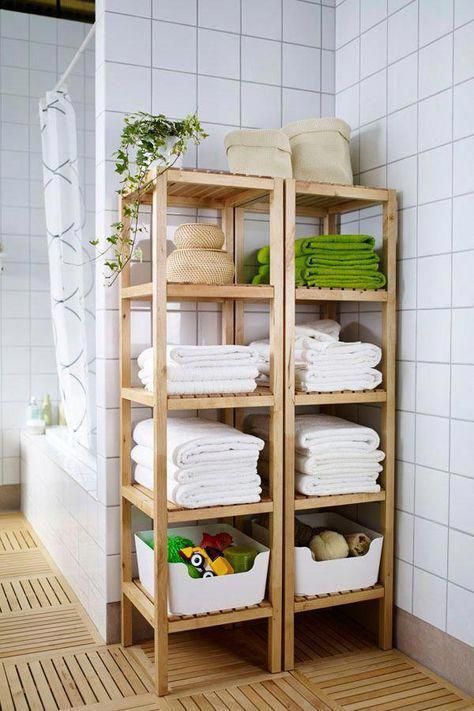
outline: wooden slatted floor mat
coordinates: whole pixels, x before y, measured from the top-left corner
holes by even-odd
[[[281,711],[285,709],[327,711],[458,711],[474,711],[474,703],[452,686],[397,651],[381,652],[359,626],[326,610],[298,615],[296,630],[296,670],[270,676],[263,668],[266,646],[266,623],[247,623],[235,629],[217,628],[170,635],[170,679],[174,693],[163,699],[153,694],[153,646],[150,642],[123,650],[119,645],[105,647],[71,589],[52,563],[24,518],[19,515],[0,515],[0,711],[157,711],[173,709],[181,711]]]

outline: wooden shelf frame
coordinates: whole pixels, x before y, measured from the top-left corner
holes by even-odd
[[[282,570],[283,502],[283,389],[284,219],[284,183],[282,179],[261,178],[208,171],[170,169],[161,175],[149,176],[152,181],[145,195],[140,196],[141,202],[151,205],[152,282],[132,286],[130,264],[122,271],[120,279],[121,489],[122,627],[122,644],[127,647],[133,642],[132,613],[135,607],[154,629],[156,693],[161,696],[168,693],[168,632],[178,631],[265,618],[268,625],[268,670],[279,673],[282,666]],[[171,301],[209,301],[222,303],[222,344],[244,343],[244,303],[266,301],[269,305],[271,368],[269,388],[260,388],[251,394],[168,396],[165,387],[156,387],[153,392],[131,386],[131,317],[133,301],[149,301],[152,318],[152,341],[154,348],[154,383],[166,384],[166,325],[167,303]],[[224,421],[241,429],[246,407],[267,407],[270,414],[270,470],[269,489],[258,504],[183,509],[167,501],[167,467],[166,444],[167,414],[169,410],[218,409]],[[169,523],[254,515],[267,512],[270,522],[269,546],[271,551],[266,600],[259,605],[212,614],[168,618],[168,592],[167,531]],[[234,256],[237,266],[235,284],[221,287],[183,284],[166,284],[166,245],[167,211],[170,206],[217,209],[221,211],[227,251]],[[269,285],[254,286],[243,283],[241,268],[244,250],[244,212],[253,209],[269,214],[269,240],[272,256]],[[150,491],[133,483],[130,454],[132,443],[132,403],[152,408],[154,425],[154,488]],[[134,506],[153,519],[154,539],[155,599],[151,599],[132,577],[132,510]],[[131,228],[124,215],[123,205],[136,196],[131,193],[120,198],[120,217],[127,231]]]
[[[284,518],[284,668],[288,670],[294,668],[294,615],[299,612],[369,600],[379,600],[378,638],[381,649],[390,649],[392,644],[394,515],[395,409],[396,288],[397,199],[395,190],[369,188],[357,186],[338,186],[285,180],[285,377]],[[294,438],[295,434],[295,406],[316,405],[329,407],[331,413],[337,404],[377,403],[381,409],[381,447],[386,455],[380,481],[383,490],[377,494],[354,494],[337,496],[311,497],[295,494]],[[382,314],[382,386],[374,391],[322,393],[303,393],[295,391],[294,352],[295,306],[297,302],[313,302],[321,304],[325,318],[337,318],[337,302],[380,302]],[[296,511],[377,502],[380,506],[381,531],[385,536],[378,584],[368,589],[308,598],[294,598],[294,519]],[[381,268],[387,277],[387,287],[382,290],[368,290],[312,288],[295,288],[294,242],[296,235],[295,225],[297,215],[313,216],[323,218],[323,234],[337,233],[337,216],[344,213],[373,206],[382,206],[383,238]]]

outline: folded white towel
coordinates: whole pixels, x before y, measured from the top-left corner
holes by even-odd
[[[224,465],[231,460],[237,460],[246,455],[255,457],[263,449],[264,443],[260,438],[243,433],[238,430],[223,423],[196,417],[169,417],[167,431],[167,449],[170,460],[178,467],[191,466],[213,462],[220,462]],[[137,424],[133,432],[133,438],[136,443],[152,449],[153,445],[153,420],[147,419]]]
[[[181,471],[188,470],[192,471],[205,469],[208,471],[216,471],[220,473],[221,477],[227,473],[223,472],[223,468],[239,466],[249,467],[256,470],[258,459],[258,451],[252,451],[244,452],[241,450],[231,450],[225,458],[220,453],[214,452],[208,454],[205,464],[192,464],[185,466],[177,466],[173,460],[172,453],[168,451],[167,464],[168,472],[173,472],[178,469]],[[137,464],[153,469],[153,449],[147,446],[141,445],[135,445],[131,451],[131,458]]]
[[[375,493],[380,491],[380,486],[372,481],[368,481],[365,483],[361,483],[349,479],[347,483],[339,482],[332,484],[326,482],[322,483],[315,477],[309,476],[302,474],[296,474],[295,479],[295,488],[297,492],[309,496],[334,495],[348,493]]]
[[[295,361],[305,361],[319,365],[332,365],[345,364],[349,367],[357,366],[362,367],[374,367],[380,362],[382,355],[381,349],[374,344],[359,342],[325,341],[326,342],[314,341],[310,346],[301,348],[295,347]]]
[[[167,345],[167,360],[175,363],[179,365],[209,367],[224,366],[229,367],[255,364],[258,360],[258,354],[252,350],[249,346],[231,345],[201,346],[191,346]],[[153,347],[146,349],[139,354],[137,361],[139,368],[142,369],[147,365],[153,363]]]
[[[304,455],[311,454],[346,452],[352,451],[357,452],[372,452],[377,449],[381,441],[375,430],[334,416],[320,413],[320,414],[307,414],[297,415],[295,419],[295,446],[297,452]],[[254,414],[248,417],[246,421],[246,428],[251,432],[268,441],[269,423],[268,415]]]
[[[206,484],[197,483],[187,484],[178,484],[172,480],[168,479],[168,500],[175,502],[178,505],[187,508],[198,508],[206,506],[227,505],[245,503],[255,503],[260,501],[260,495],[262,490],[260,484],[260,477],[256,476],[253,481],[246,484],[238,483],[234,485],[228,482],[224,482],[220,488],[210,487]]]
[[[295,367],[295,381],[296,389],[305,392],[328,392],[350,390],[354,391],[367,390],[371,390],[377,387],[382,382],[382,373],[376,369],[370,368],[363,370],[347,370],[345,374],[336,372],[329,374],[323,374],[319,373],[317,367],[310,369]]]
[[[295,468],[301,473],[319,476],[332,477],[345,475],[358,476],[372,475],[376,478],[383,469],[382,465],[376,462],[370,463],[359,463],[347,461],[342,461],[339,463],[335,461],[329,464],[315,464],[310,461],[310,458],[296,454],[295,463]]]
[[[227,366],[223,367],[181,366],[174,364],[168,364],[167,369],[167,377],[168,381],[203,381],[210,380],[215,381],[246,380],[258,378],[259,370],[256,365],[235,366],[231,368]],[[151,362],[138,371],[138,377],[145,386],[153,383],[153,368]]]
[[[257,387],[256,379],[230,379],[228,380],[172,381],[167,383],[167,392],[171,395],[190,395],[213,394],[218,395],[229,393],[249,393],[254,392]],[[149,391],[153,391],[153,380],[149,383],[144,385],[145,390]]]
[[[214,487],[221,488],[224,480],[222,470],[222,466],[217,467],[213,470],[207,465],[206,467],[202,467],[179,469],[174,468],[168,469],[168,478],[176,483],[184,484],[195,483],[206,484],[211,489]],[[254,482],[255,478],[258,474],[256,465],[252,466],[241,466],[237,463],[233,466],[228,468],[226,475],[228,481],[233,485],[241,484],[245,485]],[[153,472],[152,468],[140,464],[136,464],[134,473],[134,477],[137,482],[152,489],[153,487]]]
[[[296,324],[295,329],[295,344],[299,347],[311,347],[311,343],[315,341],[324,341],[329,342],[334,341],[338,341],[341,328],[341,325],[332,319],[318,319],[300,324]]]

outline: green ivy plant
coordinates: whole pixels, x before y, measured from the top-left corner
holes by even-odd
[[[197,145],[207,137],[196,114],[191,114],[180,120],[171,120],[162,114],[154,115],[143,112],[136,112],[126,117],[118,150],[114,153],[115,163],[115,171],[120,177],[120,187],[117,191],[120,196],[133,191],[134,199],[123,203],[123,220],[111,224],[112,232],[105,240],[105,247],[99,257],[106,255],[106,279],[109,285],[113,284],[124,267],[133,259],[141,259],[141,250],[136,247],[137,235],[144,230],[139,225],[139,215],[141,199],[154,180],[148,177],[149,171],[154,162],[158,162],[157,175],[160,175],[174,165],[177,159],[186,152],[189,141]],[[91,241],[91,245],[96,246],[100,243],[97,239]]]

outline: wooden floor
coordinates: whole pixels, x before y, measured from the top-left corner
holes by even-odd
[[[155,711],[163,709],[200,710],[269,709],[315,709],[321,711],[391,711],[397,709],[412,711],[474,710],[474,701],[431,672],[397,651],[381,652],[360,629],[329,611],[299,614],[296,640],[297,667],[294,672],[271,675],[262,670],[265,625],[247,624],[233,630],[220,628],[173,634],[170,638],[170,675],[173,691],[166,699],[159,699],[153,694],[152,673],[153,648],[148,642],[125,650],[118,645],[105,646],[66,582],[42,548],[34,533],[20,514],[0,515],[0,711],[56,711],[67,709],[106,711],[132,710]]]

